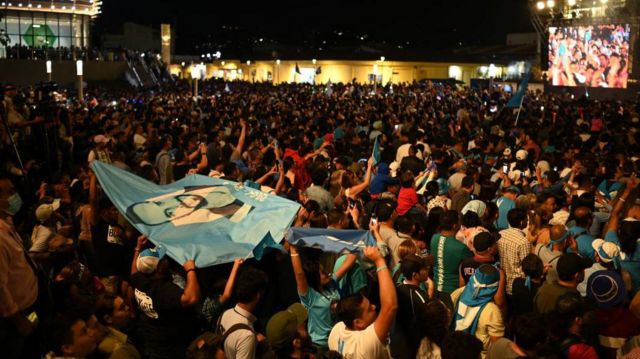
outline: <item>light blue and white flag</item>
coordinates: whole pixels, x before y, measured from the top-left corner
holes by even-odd
[[[198,267],[203,267],[230,262],[237,258],[254,256],[259,259],[265,247],[280,247],[275,243],[282,239],[291,225],[299,208],[299,204],[231,181],[198,175],[191,175],[171,184],[161,186],[130,173],[99,161],[92,161],[92,167],[104,191],[118,209],[137,230],[148,236],[153,243],[164,248],[169,255],[180,264],[194,258]]]
[[[292,227],[287,234],[286,239],[291,244],[320,249],[327,252],[341,253],[346,251],[351,252],[359,252],[366,246],[376,246],[375,239],[368,230],[343,230],[319,228],[310,228]]]
[[[381,157],[380,150],[379,137],[381,136],[377,136],[375,139],[372,151],[372,155],[374,162],[373,160],[373,165],[376,166],[381,162]]]

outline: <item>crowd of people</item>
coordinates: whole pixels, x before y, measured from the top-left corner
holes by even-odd
[[[66,60],[116,61],[126,60],[129,51],[122,49],[107,51],[97,48],[90,48],[74,46],[67,47],[67,46],[52,47],[36,46],[30,46],[18,44],[11,44],[2,48],[0,53],[1,57],[12,59],[47,60],[61,61]]]
[[[629,72],[629,66],[631,35],[630,25],[597,25],[557,28],[551,28],[549,38],[549,62],[552,83],[557,86],[579,86],[613,88],[626,88]]]
[[[509,95],[497,89],[458,88],[427,82],[380,86],[351,83],[318,85],[210,81],[203,82],[199,99],[191,96],[188,83],[179,81],[148,92],[92,88],[80,102],[60,90],[41,99],[36,90],[5,86],[2,115],[9,127],[0,128],[0,344],[3,358],[61,357],[94,358],[630,358],[640,356],[640,245],[640,206],[637,202],[640,102],[600,101],[527,91],[521,110],[506,109]],[[105,194],[89,165],[100,160],[161,185],[196,174],[259,184],[265,192],[301,203],[293,226],[336,230],[355,229],[370,231],[377,244],[355,253],[333,253],[283,242],[285,251],[271,250],[260,260],[251,259],[200,269],[193,260],[178,264],[128,223]]]

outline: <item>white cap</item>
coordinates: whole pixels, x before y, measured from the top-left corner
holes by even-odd
[[[146,249],[139,253],[136,263],[136,266],[139,271],[147,274],[152,273],[156,270],[157,266],[161,259],[165,256],[166,252],[163,247],[154,247],[156,248]]]
[[[620,257],[620,259],[624,260],[626,256],[615,243],[605,241],[602,239],[595,239],[592,243],[592,247],[599,256],[602,261],[606,263],[613,261],[615,257]]]
[[[526,151],[527,150],[521,149],[516,152],[516,159],[519,160],[526,160],[527,156],[528,156],[528,152]]]
[[[37,207],[35,214],[37,220],[41,223],[43,223],[50,219],[52,215],[60,206],[60,199],[56,199],[50,204],[43,204]]]

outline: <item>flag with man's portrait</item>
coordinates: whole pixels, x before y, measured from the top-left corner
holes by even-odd
[[[198,268],[230,262],[237,258],[255,257],[259,259],[266,247],[277,247],[294,220],[300,204],[232,181],[198,175],[190,175],[176,182],[165,185],[158,185],[129,172],[99,161],[93,161],[91,166],[103,190],[123,216],[140,232],[146,235],[155,245],[164,247],[168,255],[179,263],[194,259]]]

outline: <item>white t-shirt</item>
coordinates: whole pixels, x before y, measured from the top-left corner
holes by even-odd
[[[456,192],[460,190],[462,183],[463,178],[466,177],[466,174],[461,172],[456,172],[450,176],[448,180],[450,185],[450,189],[454,192]]]
[[[143,147],[147,140],[146,139],[143,135],[135,133],[133,140],[135,148],[137,149]]]
[[[410,143],[406,143],[398,147],[396,155],[396,160],[399,164],[401,162],[403,158],[409,155],[409,149],[411,145]]]
[[[390,353],[387,346],[381,342],[375,332],[374,324],[369,325],[365,330],[359,331],[354,331],[348,330],[343,322],[339,322],[333,328],[330,333],[328,340],[328,345],[330,350],[336,351],[341,354],[344,359],[385,359],[390,358]]]
[[[32,252],[46,252],[48,249],[50,239],[55,235],[51,229],[43,225],[39,224],[34,227],[31,238],[32,245],[29,251]]]

